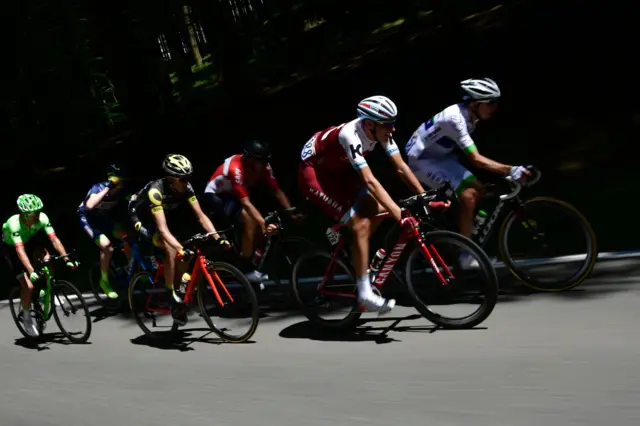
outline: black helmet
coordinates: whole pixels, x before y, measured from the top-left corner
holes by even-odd
[[[107,174],[109,177],[112,176],[116,176],[122,178],[126,177],[127,176],[125,168],[118,164],[112,164],[108,166],[107,170]]]
[[[244,149],[244,155],[248,157],[254,158],[260,161],[268,162],[271,156],[269,144],[268,143],[256,140],[250,140],[245,144]]]

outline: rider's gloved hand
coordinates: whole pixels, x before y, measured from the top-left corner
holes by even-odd
[[[29,276],[30,279],[32,283],[35,283],[40,277],[34,270]]]
[[[66,260],[66,266],[72,270],[76,270],[79,266],[81,264],[77,261]]]
[[[217,238],[219,239],[215,240],[216,244],[220,247],[224,249],[230,248],[231,246],[230,242],[223,238]]]
[[[531,174],[529,170],[528,170],[523,166],[513,166],[510,171],[508,175],[509,178],[515,181],[520,181],[525,176],[527,176]]]
[[[192,251],[188,249],[181,249],[177,254],[177,259],[180,260],[191,257],[194,254],[193,251]]]

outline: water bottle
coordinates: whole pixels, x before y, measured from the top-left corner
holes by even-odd
[[[252,261],[254,266],[257,267],[260,265],[262,259],[264,254],[263,250],[259,249],[256,249],[254,252],[253,261]]]
[[[385,250],[381,247],[376,253],[373,258],[370,265],[370,271],[374,273],[378,271],[387,254]]]
[[[179,289],[180,293],[185,294],[187,289],[187,286],[191,278],[190,274],[185,272],[182,277]]]
[[[339,242],[340,234],[337,232],[331,227],[329,227],[328,229],[327,227],[326,235],[329,241],[332,246],[336,245]]]
[[[487,213],[483,210],[479,210],[475,218],[475,224],[474,228],[473,235],[477,235],[478,229],[482,227],[485,222],[487,217]]]
[[[158,265],[155,256],[149,256],[150,268],[151,266],[152,271],[156,271],[158,269]]]

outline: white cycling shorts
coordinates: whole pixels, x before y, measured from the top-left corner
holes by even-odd
[[[477,178],[454,158],[448,157],[440,158],[434,159],[429,159],[409,160],[408,165],[420,182],[432,189],[436,189],[443,185],[445,180],[449,180],[458,195],[467,188],[469,183]]]

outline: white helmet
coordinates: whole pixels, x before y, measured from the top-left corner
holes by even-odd
[[[488,78],[482,78],[480,79],[468,79],[461,82],[461,87],[465,94],[464,100],[483,101],[494,100],[500,98],[501,94],[499,87],[494,81]]]
[[[357,115],[358,117],[372,120],[378,123],[391,123],[395,122],[397,114],[397,107],[389,98],[382,96],[372,96],[360,101],[357,108]]]

